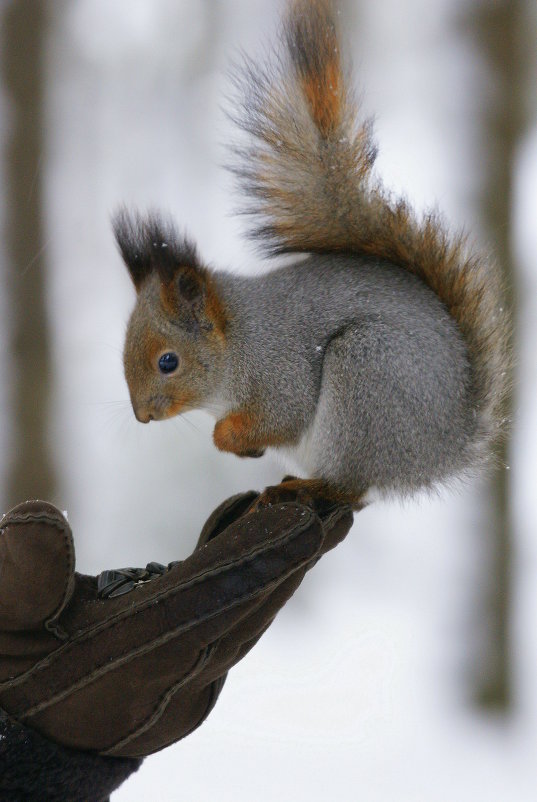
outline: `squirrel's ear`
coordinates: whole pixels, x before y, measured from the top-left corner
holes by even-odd
[[[203,310],[206,293],[206,280],[205,271],[201,268],[185,264],[176,265],[173,274],[169,276],[161,276],[162,285],[160,294],[162,303],[168,313],[178,317],[198,317]]]
[[[175,289],[181,300],[188,302],[200,302],[203,298],[206,288],[206,276],[203,270],[189,266],[181,266],[177,271],[174,278],[174,283]]]
[[[176,271],[172,279],[168,282],[162,281],[160,296],[164,309],[176,319],[184,329],[193,333],[206,332],[213,332],[218,338],[225,338],[227,323],[227,316],[224,303],[216,287],[211,273],[208,269],[201,266],[181,265]]]

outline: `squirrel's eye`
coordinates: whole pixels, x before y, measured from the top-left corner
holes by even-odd
[[[159,369],[162,373],[167,374],[173,373],[177,369],[179,362],[178,356],[172,352],[167,352],[162,355],[159,359],[158,363]]]

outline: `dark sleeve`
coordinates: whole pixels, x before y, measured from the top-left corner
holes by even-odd
[[[67,748],[46,739],[38,733],[10,719],[8,715],[0,710],[0,799],[12,802],[88,802],[105,802],[130,774],[138,769],[142,761],[138,759],[107,757],[87,752],[81,752]]]

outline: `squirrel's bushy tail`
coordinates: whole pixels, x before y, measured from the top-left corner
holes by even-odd
[[[241,159],[234,169],[250,202],[245,211],[255,216],[253,235],[270,253],[303,252],[339,252],[354,253],[393,263],[422,278],[444,302],[466,339],[473,371],[473,399],[477,423],[476,445],[495,436],[502,427],[501,410],[508,369],[508,317],[502,307],[499,271],[488,261],[467,251],[465,236],[451,236],[436,214],[430,213],[419,219],[404,199],[394,199],[371,173],[376,154],[370,122],[361,120],[357,103],[346,79],[336,31],[337,15],[330,0],[293,0],[283,26],[283,46],[268,64],[259,66],[248,59],[238,77],[244,103],[236,121],[252,137],[249,144],[236,150]]]

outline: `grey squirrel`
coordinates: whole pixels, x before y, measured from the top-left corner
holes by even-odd
[[[116,238],[138,295],[129,323],[124,351],[125,372],[135,416],[142,422],[164,419],[196,407],[215,412],[214,442],[219,449],[243,456],[259,456],[269,447],[283,450],[295,460],[302,476],[291,484],[297,489],[360,508],[373,488],[387,494],[407,494],[457,477],[485,460],[502,427],[501,409],[508,363],[509,320],[502,306],[499,272],[485,258],[467,252],[464,236],[452,237],[434,213],[418,219],[405,200],[394,200],[371,173],[376,154],[370,123],[359,120],[356,100],[345,82],[332,2],[328,0],[291,1],[283,23],[282,46],[267,65],[246,61],[238,78],[244,98],[237,122],[249,136],[249,145],[235,149],[240,162],[234,167],[255,221],[254,239],[271,254],[302,254],[294,263],[251,278],[204,266],[194,245],[156,215],[141,216],[121,210],[114,220]]]

